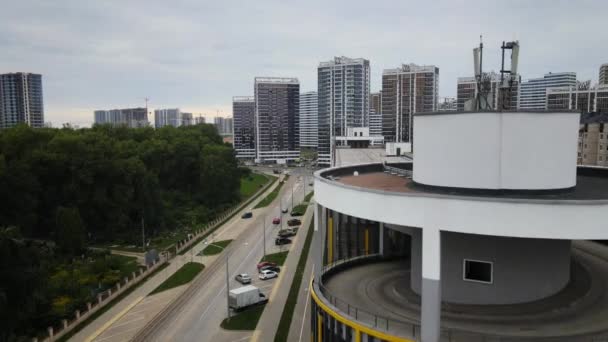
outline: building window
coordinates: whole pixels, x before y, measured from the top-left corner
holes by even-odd
[[[463,280],[467,281],[478,282],[489,284],[493,284],[493,263],[488,261],[473,260],[469,259],[463,259]]]

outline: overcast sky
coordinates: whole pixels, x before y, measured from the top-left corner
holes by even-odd
[[[524,78],[538,77],[548,72],[575,71],[579,79],[591,79],[597,83],[599,65],[608,62],[608,1],[454,1],[307,0],[303,1],[229,1],[41,0],[4,0],[0,12],[0,73],[20,71],[42,73],[46,120],[56,125],[66,122],[87,126],[92,122],[94,109],[143,106],[145,97],[150,97],[149,108],[175,107],[209,116],[231,116],[231,98],[235,95],[253,95],[253,77],[258,76],[299,77],[302,91],[316,90],[316,68],[319,62],[341,55],[370,59],[372,75],[372,92],[380,89],[382,69],[398,67],[401,63],[432,64],[440,67],[440,96],[456,96],[456,77],[472,75],[472,50],[483,33],[485,46],[484,67],[499,70],[501,41],[518,39],[521,45],[520,72]]]

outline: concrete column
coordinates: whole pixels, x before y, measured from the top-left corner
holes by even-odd
[[[91,310],[92,306],[92,303],[91,302],[87,302],[87,312]]]
[[[97,297],[98,301],[98,304],[101,304],[102,300],[102,296],[100,293]]]
[[[441,234],[440,230],[434,227],[425,227],[422,231],[422,291],[421,314],[421,332],[422,342],[438,342],[440,337],[441,292]]]
[[[63,319],[62,322],[63,329],[67,329],[68,325],[68,323],[67,319]]]
[[[76,310],[75,312],[75,316],[76,320],[80,319],[81,313],[80,315],[80,310]]]
[[[384,256],[384,224],[385,223],[381,222],[379,224],[379,253],[383,258]]]
[[[54,335],[54,331],[53,327],[48,327],[47,329],[49,337],[52,338]]]
[[[314,276],[317,281],[319,281],[322,273],[323,265],[323,247],[325,236],[325,231],[326,231],[324,223],[325,212],[325,208],[318,204],[316,204],[314,210],[314,234],[313,239],[314,251],[315,251],[313,260],[314,264]]]

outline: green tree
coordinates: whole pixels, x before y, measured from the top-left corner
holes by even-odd
[[[59,207],[56,212],[56,224],[55,241],[60,250],[64,253],[70,256],[76,255],[82,252],[85,247],[85,228],[77,208],[71,208]]]

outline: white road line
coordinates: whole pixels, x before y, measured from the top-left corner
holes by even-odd
[[[306,321],[306,313],[308,304],[310,300],[308,299],[310,298],[306,298],[306,301],[304,311],[301,328],[299,337],[299,341],[301,342],[303,333],[304,325]],[[311,278],[312,278],[314,274],[314,269],[315,265],[313,262],[311,272]],[[312,289],[309,288],[309,294]]]
[[[113,330],[114,329],[131,323],[137,321],[143,320],[144,318],[143,314],[142,316],[136,318],[122,323],[120,324],[114,325],[108,328],[107,331]]]
[[[253,335],[248,335],[250,336],[247,336],[243,338],[236,340],[230,341],[233,342],[237,342],[246,340],[251,338],[252,336]]]

